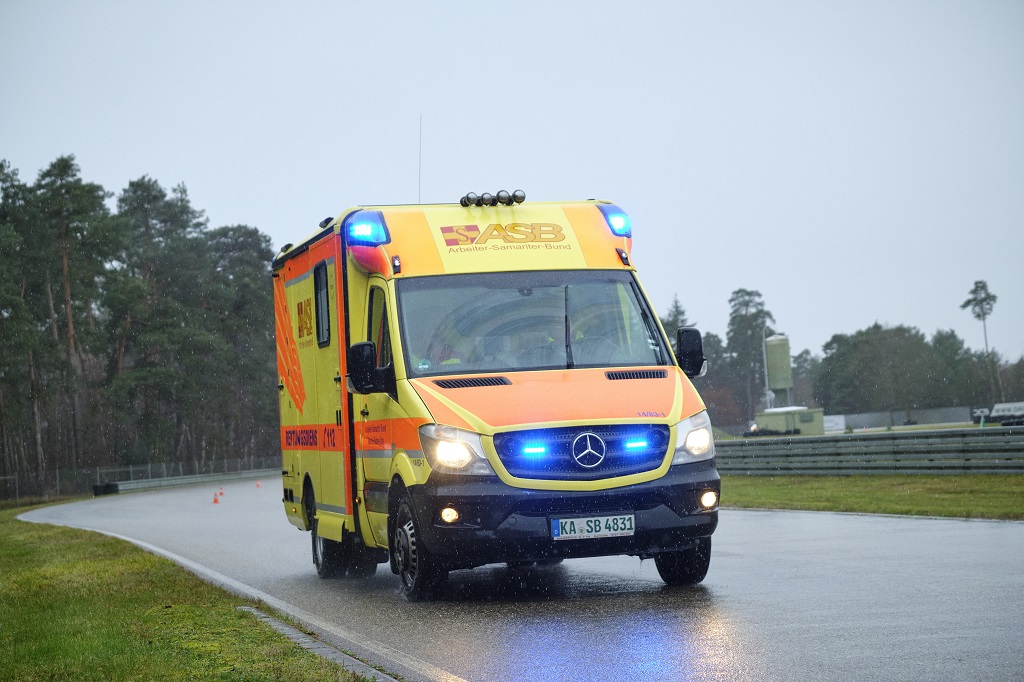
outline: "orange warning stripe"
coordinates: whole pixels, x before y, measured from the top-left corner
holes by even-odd
[[[281,449],[291,451],[334,451],[341,452],[345,450],[346,437],[344,428],[332,423],[326,424],[310,424],[280,427]]]
[[[303,408],[306,398],[306,393],[298,354],[284,286],[283,277],[274,278],[276,321],[275,328],[278,371],[288,392],[301,415]]]

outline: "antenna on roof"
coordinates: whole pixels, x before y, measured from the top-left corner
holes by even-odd
[[[422,203],[421,197],[422,175],[422,113],[419,114],[419,148],[418,171],[418,196],[417,203]]]

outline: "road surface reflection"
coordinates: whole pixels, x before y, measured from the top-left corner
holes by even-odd
[[[470,621],[472,638],[458,637],[446,642],[443,632],[434,631],[434,639],[457,665],[477,672],[473,679],[580,680],[584,679],[681,680],[766,679],[764,671],[756,667],[758,658],[743,650],[723,605],[716,602],[714,591],[706,586],[671,588],[654,579],[643,580],[635,576],[578,570],[600,560],[588,560],[544,568],[512,569],[497,566],[452,573],[449,585],[436,602],[415,606],[432,612],[431,623],[450,621],[464,634]]]

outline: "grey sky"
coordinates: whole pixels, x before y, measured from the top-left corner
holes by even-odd
[[[85,177],[115,192],[145,173],[168,188],[182,182],[214,226],[245,223],[269,233],[276,248],[311,231],[319,220],[356,204],[417,202],[419,116],[423,118],[421,200],[450,203],[468,191],[526,190],[528,200],[612,199],[632,215],[635,261],[655,306],[664,314],[674,292],[699,328],[725,336],[730,292],[740,287],[759,290],[794,350],[820,350],[833,333],[852,333],[876,322],[956,331],[975,349],[983,348],[981,324],[959,307],[976,279],[986,279],[999,298],[989,322],[989,343],[1009,359],[1024,355],[1024,5],[1016,1],[742,2],[388,3],[301,2],[56,2],[0,0],[0,153],[29,181],[60,154],[75,154]]]

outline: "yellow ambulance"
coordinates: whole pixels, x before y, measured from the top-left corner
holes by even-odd
[[[320,577],[369,575],[387,561],[410,601],[432,597],[452,571],[493,563],[521,566],[553,564],[565,558],[620,555],[652,558],[667,584],[697,584],[707,575],[720,491],[710,419],[690,380],[706,370],[699,331],[679,329],[675,354],[637,279],[631,259],[632,225],[626,213],[610,202],[524,203],[524,193],[466,194],[458,204],[356,207],[325,221],[303,242],[285,247],[273,262],[284,511],[292,524],[311,533],[313,562]]]

